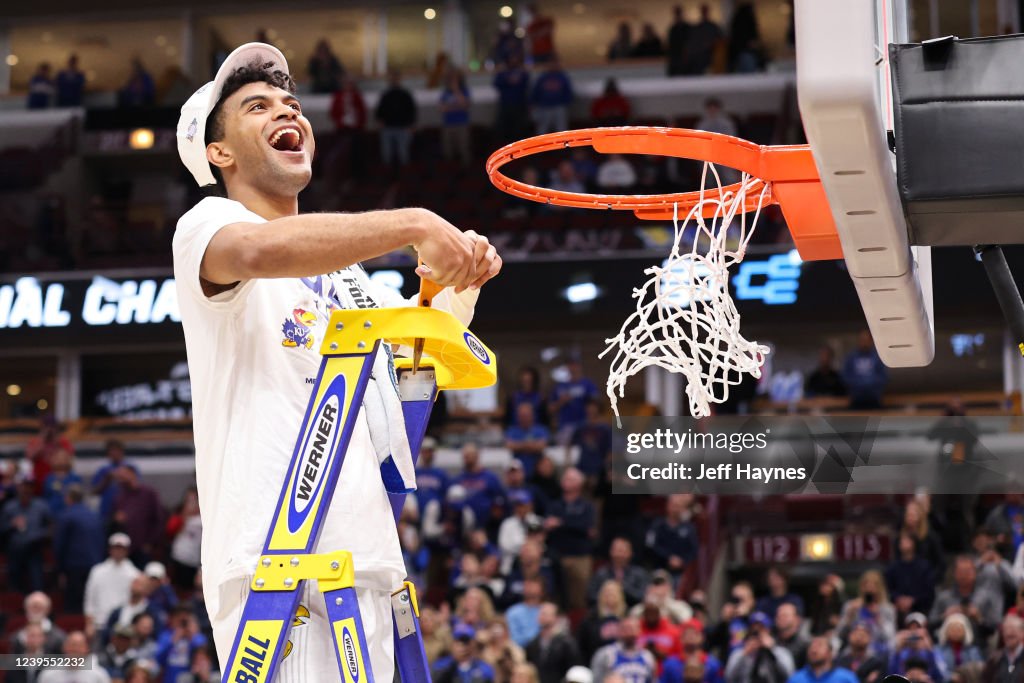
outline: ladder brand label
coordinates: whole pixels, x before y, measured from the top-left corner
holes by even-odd
[[[336,453],[341,428],[342,408],[345,397],[345,377],[339,373],[326,389],[315,409],[311,412],[301,443],[300,456],[292,476],[288,517],[288,530],[294,534],[304,525],[311,512],[316,509],[327,475]]]
[[[354,619],[348,618],[334,623],[335,636],[338,647],[338,653],[345,683],[360,683],[364,669],[363,658],[359,643]]]

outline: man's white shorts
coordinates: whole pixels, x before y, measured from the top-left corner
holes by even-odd
[[[290,653],[283,659],[276,676],[275,683],[298,683],[342,681],[324,600],[314,580],[305,583],[299,610],[289,636],[292,645]],[[393,618],[389,591],[366,588],[356,588],[356,592],[374,679],[382,683],[390,683],[394,676]],[[249,591],[250,579],[240,578],[220,584],[218,614],[210,615],[218,657],[222,667],[226,666]]]

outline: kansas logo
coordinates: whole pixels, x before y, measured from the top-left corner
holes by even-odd
[[[297,461],[290,485],[291,492],[287,518],[289,533],[297,533],[315,508],[335,454],[340,436],[342,415],[340,408],[345,396],[345,375],[338,375],[327,388],[319,403],[311,414],[299,448],[300,457]]]
[[[284,338],[281,345],[290,348],[302,347],[310,350],[315,340],[312,334],[312,328],[316,321],[316,314],[297,307],[292,312],[292,318],[284,321],[282,328]]]
[[[353,683],[358,683],[360,679],[359,657],[355,640],[349,628],[345,627],[342,632],[342,647],[345,659],[344,663],[347,669],[349,676],[349,680]]]
[[[464,332],[464,339],[466,344],[469,349],[483,364],[488,365],[490,364],[490,358],[488,352],[481,342],[468,332]]]

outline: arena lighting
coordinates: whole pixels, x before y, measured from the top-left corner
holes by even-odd
[[[48,407],[48,401],[45,399],[39,399],[36,404],[38,410],[46,410]]]
[[[21,394],[21,387],[16,384],[11,384],[6,387],[6,393],[10,396],[14,397]]]
[[[809,561],[830,561],[834,559],[834,540],[831,534],[809,534],[807,535],[802,535],[800,540],[801,550],[801,559]]]
[[[511,6],[505,5],[500,8],[499,13],[501,17],[508,18],[513,15],[513,10]]]
[[[599,288],[592,282],[585,282],[571,285],[565,290],[564,295],[567,300],[571,303],[580,303],[595,300],[600,292]]]
[[[437,12],[432,8],[426,8],[424,11],[424,16],[427,20],[431,20],[435,19]]]
[[[400,271],[394,270],[379,270],[370,274],[370,280],[401,293],[401,290],[405,282],[405,277]]]
[[[153,131],[147,128],[134,129],[130,134],[129,139],[130,148],[138,150],[143,150],[152,148],[154,143],[155,137]]]
[[[17,56],[13,54],[9,54],[6,58],[6,64],[9,66],[15,66],[18,64],[19,60]]]

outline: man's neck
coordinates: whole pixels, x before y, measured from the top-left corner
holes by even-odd
[[[269,221],[288,216],[298,215],[298,202],[297,195],[269,195],[261,192],[251,186],[242,186],[235,188],[231,188],[228,192],[228,198],[242,204],[250,211]]]
[[[819,678],[830,670],[831,666],[827,664],[823,664],[816,666],[812,666],[811,668],[815,676]]]

